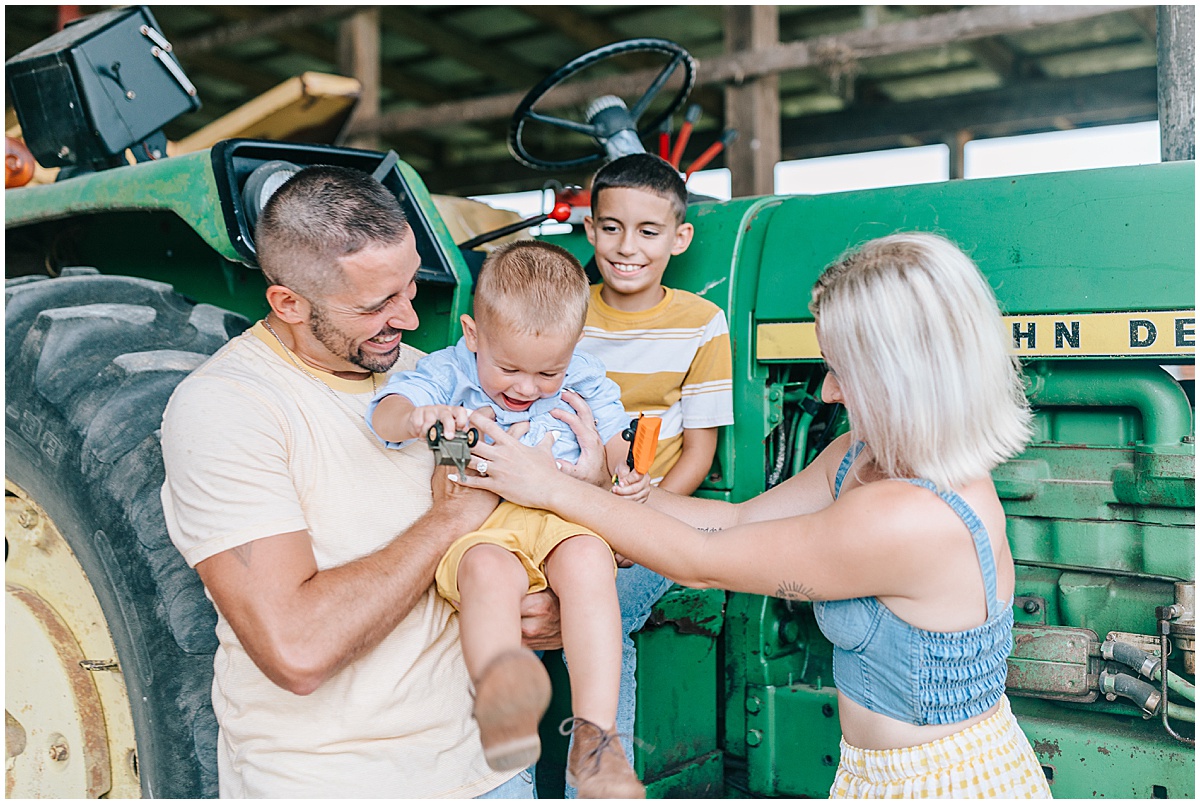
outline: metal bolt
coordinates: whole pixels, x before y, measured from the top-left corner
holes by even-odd
[[[37,525],[39,517],[36,510],[31,507],[26,507],[20,514],[18,518],[18,522],[20,526],[26,529],[32,529]]]
[[[824,704],[821,711],[824,717],[829,718],[833,717],[834,713],[833,707],[829,704]]]
[[[1105,696],[1106,700],[1111,702],[1116,700],[1117,696],[1115,694],[1111,693],[1107,693]]]
[[[59,762],[65,762],[69,757],[69,749],[64,739],[50,744],[49,751],[52,761]]]
[[[119,669],[119,662],[115,659],[106,659],[88,660],[80,660],[79,665],[84,669],[92,672],[103,671],[114,671]]]
[[[746,700],[746,711],[752,714],[758,713],[761,709],[761,700],[755,696],[749,696]]]
[[[748,731],[746,738],[746,745],[753,747],[757,746],[762,743],[763,735],[762,731],[756,729],[752,729]]]
[[[795,620],[790,619],[783,622],[780,626],[780,640],[785,644],[792,644],[798,641],[800,633],[800,628],[799,623]]]
[[[135,92],[131,90],[125,91],[125,97],[129,100],[134,100],[136,96]]]
[[[1028,614],[1036,614],[1040,609],[1040,604],[1034,600],[1028,600],[1024,603],[1023,610]]]

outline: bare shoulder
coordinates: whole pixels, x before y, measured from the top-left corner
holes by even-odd
[[[874,539],[890,542],[901,541],[907,553],[942,550],[950,540],[961,541],[963,522],[950,506],[935,493],[924,487],[894,479],[878,479],[844,489],[835,504],[843,517]]]
[[[873,480],[844,491],[835,505],[853,526],[873,533],[872,538],[885,542],[903,544],[907,555],[943,559],[959,556],[974,565],[974,546],[964,519],[946,500],[927,487],[894,479]],[[999,556],[1006,553],[1005,514],[990,478],[983,478],[955,491],[984,525],[994,550]]]

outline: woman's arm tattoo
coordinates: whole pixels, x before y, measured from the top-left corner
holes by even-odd
[[[808,600],[818,601],[822,599],[818,594],[815,589],[802,583],[794,581],[782,581],[779,586],[775,596],[789,601]]]

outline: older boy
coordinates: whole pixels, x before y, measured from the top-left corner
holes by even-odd
[[[714,459],[718,427],[733,423],[730,341],[726,319],[721,308],[697,295],[660,284],[669,261],[690,247],[694,226],[685,222],[687,192],[680,175],[664,160],[645,153],[618,158],[597,172],[591,188],[592,214],[584,221],[603,283],[593,286],[581,348],[600,357],[621,389],[623,403],[632,416],[640,412],[663,417],[656,459],[651,472],[652,483],[678,494],[691,495],[707,475]]]

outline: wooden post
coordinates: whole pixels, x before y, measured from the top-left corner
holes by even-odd
[[[738,129],[739,135],[727,152],[726,162],[731,171],[732,197],[765,195],[774,193],[774,168],[781,156],[781,127],[778,82],[778,74],[770,74],[743,81],[733,80],[725,89],[726,127]],[[778,46],[778,9],[773,6],[725,6],[725,43],[727,52],[764,51]]]
[[[375,7],[357,12],[342,22],[339,27],[338,48],[339,67],[342,73],[358,79],[361,85],[360,97],[350,118],[343,130],[350,131],[363,126],[369,127],[379,116],[381,108],[380,95],[380,32],[379,9]],[[346,144],[368,149],[380,149],[378,134],[370,133],[355,136]]]
[[[1157,7],[1157,32],[1158,100],[1160,127],[1161,157],[1163,161],[1195,160],[1195,62],[1196,11],[1193,5],[1167,5]]]

